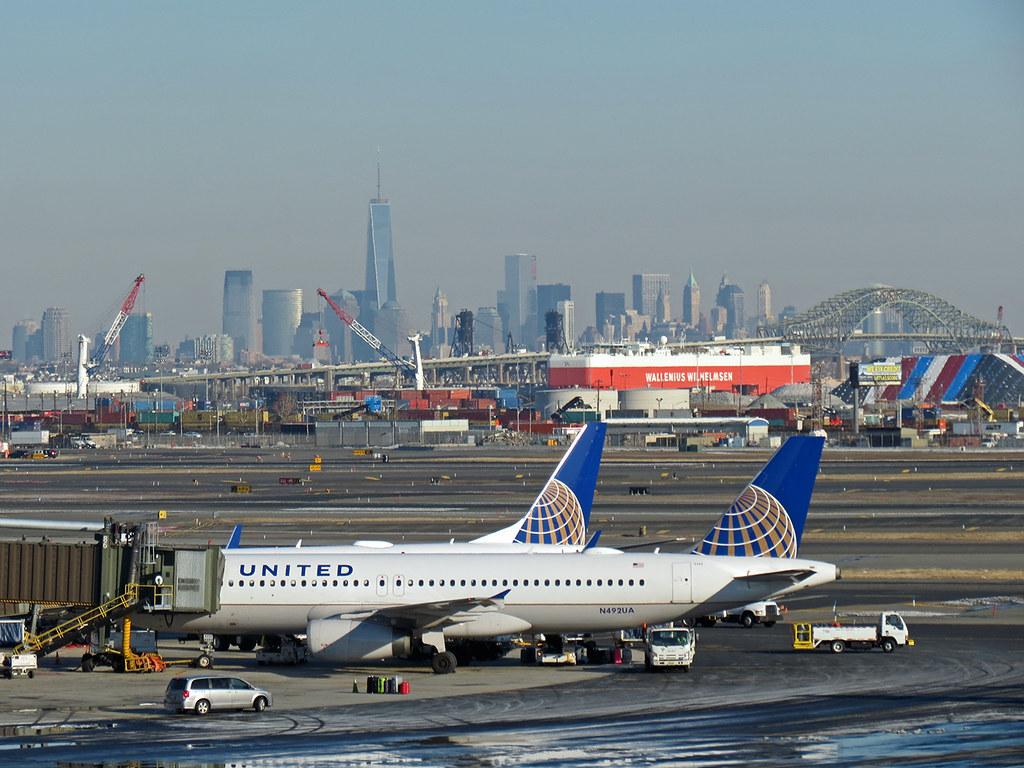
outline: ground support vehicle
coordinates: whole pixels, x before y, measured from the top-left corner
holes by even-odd
[[[652,627],[647,630],[644,647],[645,667],[648,671],[658,668],[679,668],[688,673],[695,657],[697,636],[693,629],[685,627]]]
[[[296,665],[305,663],[309,660],[310,654],[308,646],[303,638],[288,636],[268,636],[263,639],[261,647],[256,651],[256,660],[258,665]]]
[[[760,601],[736,608],[723,611],[707,616],[701,617],[698,621],[702,626],[712,627],[719,621],[733,623],[737,623],[746,628],[750,628],[757,624],[761,624],[769,628],[775,625],[781,615],[782,609],[774,601]]]
[[[23,643],[25,635],[24,621],[20,619],[0,620],[0,673],[5,678],[10,679],[16,676],[25,676],[33,678],[38,667],[37,654],[29,652],[15,652],[17,647]]]
[[[841,653],[847,648],[880,648],[888,654],[901,645],[914,646],[915,642],[909,635],[909,629],[899,614],[891,612],[882,612],[877,623],[873,625],[854,625],[798,623],[794,625],[794,649],[801,650],[827,648],[834,653]]]

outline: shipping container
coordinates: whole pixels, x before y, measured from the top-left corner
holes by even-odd
[[[176,411],[157,411],[149,412],[145,411],[136,414],[136,422],[141,425],[172,425],[178,422],[179,415]]]

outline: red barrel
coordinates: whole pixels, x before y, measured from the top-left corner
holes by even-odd
[[[399,694],[404,695],[408,695],[411,691],[411,687],[409,681],[403,680],[399,686]]]

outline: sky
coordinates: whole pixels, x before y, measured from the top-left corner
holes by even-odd
[[[1024,2],[567,2],[43,3],[10,1],[0,4],[0,347],[8,346],[12,324],[57,305],[70,309],[74,333],[106,327],[138,272],[148,276],[138,307],[154,313],[156,342],[220,331],[224,269],[253,268],[257,289],[302,287],[311,311],[316,290],[363,287],[368,199],[375,193],[378,156],[392,209],[399,298],[415,326],[429,329],[430,298],[439,286],[453,309],[494,304],[506,253],[536,253],[539,281],[572,283],[579,329],[593,321],[594,291],[629,291],[633,272],[669,272],[675,285],[672,310],[679,315],[681,287],[692,268],[707,303],[724,272],[751,295],[763,279],[773,284],[775,303],[804,309],[841,291],[882,283],[932,292],[979,317],[994,320],[999,304],[1014,335],[1024,335]]]

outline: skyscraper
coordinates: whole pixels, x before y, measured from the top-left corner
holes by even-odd
[[[556,310],[558,302],[571,300],[571,286],[561,283],[545,284],[537,285],[537,307],[536,311],[538,326],[535,332],[535,337],[545,333],[545,319],[547,312]]]
[[[72,356],[69,313],[64,307],[50,307],[45,310],[42,319],[43,345],[43,359],[48,362],[55,362]]]
[[[770,284],[766,281],[763,281],[759,284],[757,297],[758,303],[758,321],[762,323],[767,323],[773,321],[772,304],[772,293]]]
[[[537,310],[536,256],[529,254],[505,255],[505,287],[502,296],[507,313],[506,332],[512,333],[516,344],[532,348],[534,344]],[[499,313],[502,308],[499,303]]]
[[[700,288],[691,270],[688,280],[683,289],[683,306],[682,308],[684,324],[691,327],[697,327],[700,322]]]
[[[556,311],[562,315],[563,323],[564,337],[569,351],[575,348],[576,344],[575,317],[575,303],[571,300],[563,300],[556,303]]]
[[[245,358],[257,349],[256,310],[253,281],[253,272],[249,270],[227,270],[224,278],[222,330],[224,334],[232,337],[234,351],[239,360],[249,361]]]
[[[302,289],[263,290],[262,308],[263,353],[268,356],[288,356],[292,354],[294,338],[302,318]]]
[[[671,319],[671,305],[669,293],[663,290],[659,293],[656,304],[655,322],[660,323],[668,323]]]
[[[595,297],[595,322],[596,328],[600,332],[606,323],[611,322],[616,325],[619,317],[626,313],[625,293],[596,292]]]
[[[438,286],[434,297],[431,315],[431,349],[433,357],[447,357],[450,349],[451,341],[449,337],[450,325],[447,299]]]
[[[126,320],[120,335],[120,347],[119,360],[120,364],[139,365],[145,365],[153,359],[153,318],[152,313],[131,314]]]
[[[739,286],[729,282],[727,275],[723,273],[715,303],[726,310],[727,316],[725,331],[730,336],[737,336],[745,327],[744,292]]]
[[[39,325],[35,320],[27,319],[19,322],[13,327],[12,336],[12,356],[14,360],[21,361],[27,361],[31,359],[33,350],[31,348],[33,335],[39,330]]]
[[[367,305],[373,311],[377,311],[390,301],[397,302],[390,202],[382,196],[378,171],[378,185],[377,196],[369,201],[365,287]]]
[[[348,326],[336,316],[333,311],[325,311],[324,316],[324,326],[329,340],[330,360],[335,363],[351,362],[355,359],[353,345],[360,345],[365,348],[369,349],[365,343],[355,338]],[[360,309],[358,300],[354,293],[344,290],[340,290],[330,296],[339,306],[353,318],[359,319]]]
[[[654,273],[633,274],[632,282],[633,294],[633,308],[641,315],[646,315],[653,318],[657,316],[657,306],[658,296],[663,293],[667,296],[671,294],[670,276],[666,274]]]

